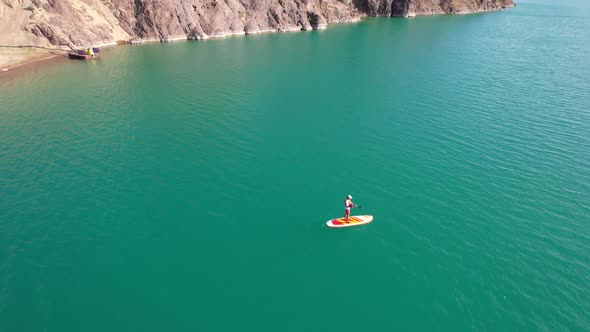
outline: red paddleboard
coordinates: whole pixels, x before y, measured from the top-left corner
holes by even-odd
[[[367,224],[373,221],[373,216],[369,215],[362,215],[360,216],[350,216],[348,222],[349,223],[345,222],[344,218],[333,219],[326,222],[327,227],[336,228],[356,226]]]

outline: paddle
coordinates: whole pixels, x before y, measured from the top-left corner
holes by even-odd
[[[354,205],[354,207],[356,207],[360,209],[362,209],[362,206],[360,205]]]

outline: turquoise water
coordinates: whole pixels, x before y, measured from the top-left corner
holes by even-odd
[[[407,19],[368,19],[358,24],[330,26],[327,31],[260,35],[203,42],[185,42],[104,49],[104,58],[94,62],[63,61],[25,71],[13,78],[0,81],[0,331],[534,331],[590,331],[590,95],[590,4],[584,1],[529,0],[501,13]],[[364,208],[353,212],[375,215],[375,222],[366,226],[335,230],[324,227],[325,220],[343,215],[343,198],[349,192]]]

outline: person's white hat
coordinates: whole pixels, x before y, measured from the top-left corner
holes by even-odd
[[[348,199],[352,199],[352,196],[350,195],[347,196]]]

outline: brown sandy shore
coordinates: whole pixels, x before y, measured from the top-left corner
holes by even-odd
[[[56,60],[60,58],[64,58],[66,53],[65,51],[54,50],[38,48],[30,48],[28,47],[24,48],[0,47],[0,78],[11,76],[17,71],[21,71],[27,68],[36,67],[40,65],[45,65],[53,62],[52,59]]]
[[[36,54],[27,54],[22,57],[20,55],[16,60],[16,61],[0,67],[0,89],[1,89],[3,85],[21,77],[24,75],[34,77],[38,74],[42,74],[44,72],[50,67],[56,64],[71,61],[68,57],[62,54],[56,54],[46,51],[41,51],[39,52],[33,52]],[[2,57],[4,53],[0,49],[0,57]],[[4,63],[5,59],[1,59],[2,63]],[[3,94],[0,90],[0,97]]]

